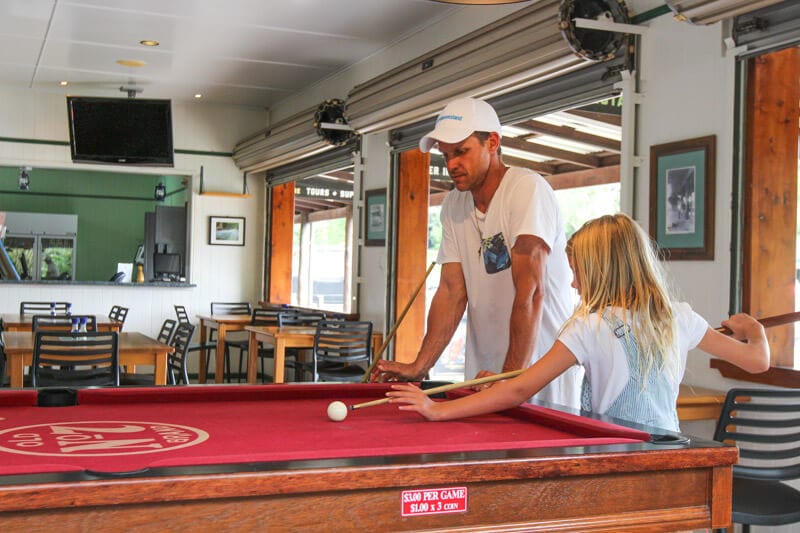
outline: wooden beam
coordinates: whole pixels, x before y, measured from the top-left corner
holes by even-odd
[[[269,259],[269,288],[266,300],[277,303],[291,303],[292,277],[292,256],[294,209],[294,183],[290,182],[285,184],[272,187],[272,203],[270,211],[272,219],[271,226],[270,246],[268,251]]]
[[[567,189],[590,186],[620,182],[620,165],[615,166],[603,167],[547,176],[544,177],[550,184],[554,190]]]
[[[552,159],[570,162],[580,166],[592,168],[600,166],[598,157],[590,154],[582,154],[526,141],[514,138],[504,138],[501,146],[531,153]]]
[[[797,197],[798,103],[800,99],[800,49],[792,47],[780,51],[762,55],[748,60],[748,85],[746,118],[747,130],[746,134],[744,191],[743,310],[756,317],[775,315],[795,310],[795,266],[797,215]],[[767,332],[771,351],[772,365],[792,367],[794,363],[794,342],[793,327],[773,328]]]
[[[621,115],[608,114],[596,112],[584,111],[577,109],[565,111],[566,113],[611,125],[621,127]]]
[[[621,142],[616,140],[579,131],[571,127],[554,125],[534,120],[529,120],[513,125],[517,127],[540,134],[552,136],[597,147],[599,148],[617,153],[621,153]]]
[[[526,168],[533,170],[541,174],[546,175],[552,174],[556,172],[555,166],[551,164],[537,162],[504,154],[503,154],[502,159],[504,164],[511,166]]]

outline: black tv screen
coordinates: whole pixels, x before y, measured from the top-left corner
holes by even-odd
[[[88,97],[67,97],[72,161],[119,164],[169,166],[174,166],[171,112],[170,100]]]

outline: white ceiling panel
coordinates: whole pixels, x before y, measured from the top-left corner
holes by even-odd
[[[463,8],[427,0],[0,0],[0,83],[59,93],[118,96],[120,83],[144,88],[139,96],[194,101],[193,94],[203,93],[203,102],[237,104],[270,107],[278,101],[300,91]],[[142,68],[124,67],[116,63],[119,58],[146,61]],[[143,47],[139,40],[152,39],[162,43],[156,48]],[[65,88],[58,85],[63,79],[71,83]]]

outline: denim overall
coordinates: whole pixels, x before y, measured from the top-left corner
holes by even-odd
[[[642,380],[639,365],[639,346],[630,334],[625,334],[629,328],[614,314],[606,310],[602,316],[622,344],[627,358],[630,377],[620,394],[604,414],[617,418],[673,431],[680,430],[672,390],[668,380],[658,379],[661,373],[651,369],[646,380]],[[583,410],[592,412],[591,396],[591,384],[585,375],[582,386],[581,406]]]

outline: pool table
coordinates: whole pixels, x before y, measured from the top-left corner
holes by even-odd
[[[327,404],[336,399],[351,405],[384,396],[384,384],[288,384],[256,386],[204,386],[0,392],[0,529],[7,531],[43,530],[84,531],[91,527],[109,531],[155,530],[328,531],[475,530],[512,531],[532,530],[667,531],[725,527],[730,522],[732,465],[737,461],[737,448],[675,435],[652,436],[648,431],[532,405],[458,421],[430,422],[390,404],[351,411],[343,422],[331,422],[326,415]]]

